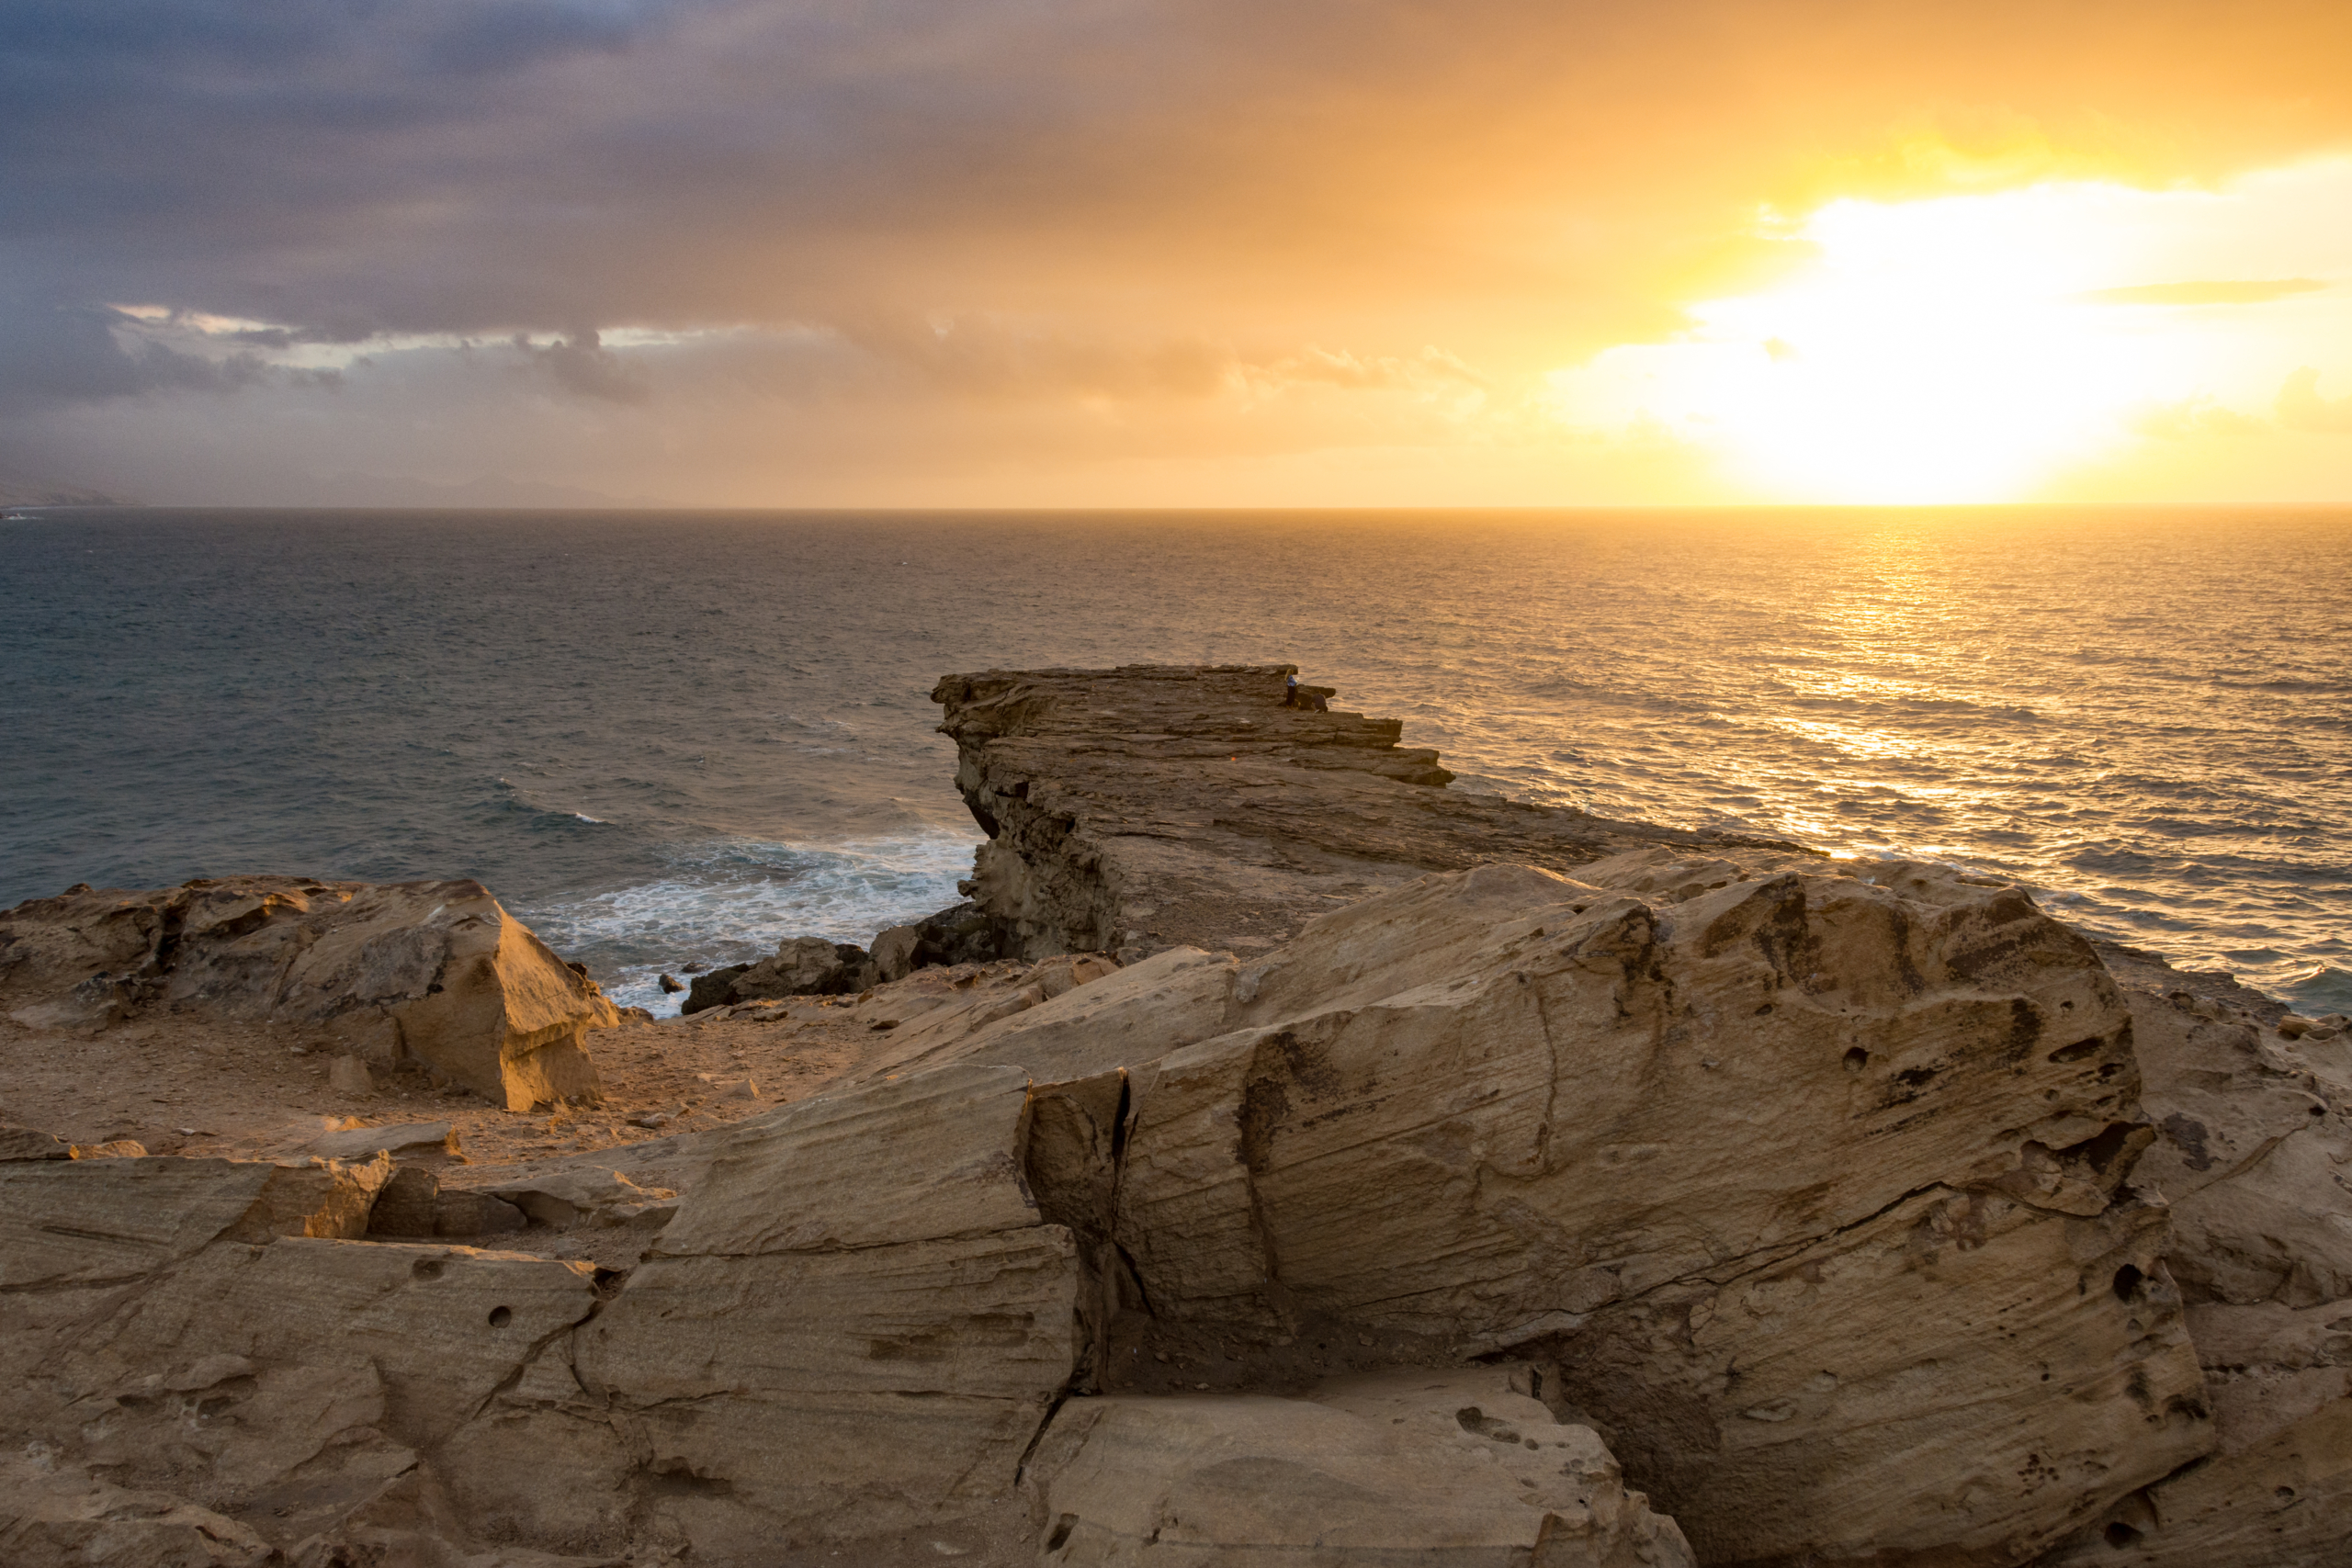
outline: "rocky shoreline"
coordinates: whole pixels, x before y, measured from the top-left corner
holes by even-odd
[[[677,1562],[1278,1563],[2154,1565],[2336,1565],[2352,1534],[2352,1035],[2235,986],[2080,937],[2011,888],[1928,864],[1836,863],[1792,842],[1675,831],[1464,794],[1396,726],[1292,697],[1280,666],[984,672],[939,683],[961,791],[988,834],[962,906],[855,949],[807,941],[697,985],[695,1015],[664,1025],[621,1014],[472,883],[370,886],[243,877],[139,895],[78,889],[0,914],[0,1562],[528,1568]]]

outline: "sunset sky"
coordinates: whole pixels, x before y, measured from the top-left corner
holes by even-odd
[[[1781,502],[2352,501],[2352,5],[2328,3],[1519,3],[786,0],[11,0],[0,31],[0,469],[171,503],[611,502],[738,506],[1544,505]]]

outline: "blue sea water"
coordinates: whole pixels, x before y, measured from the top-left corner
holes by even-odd
[[[750,957],[791,933],[854,940],[950,902],[979,834],[959,800],[928,690],[953,670],[1157,660],[1295,661],[1354,709],[1404,718],[1408,743],[1440,747],[1464,788],[1578,805],[1608,815],[1792,835],[1849,855],[1924,855],[2018,878],[2062,917],[2194,966],[2225,968],[2314,1012],[2352,1007],[2352,512],[2014,509],[1552,513],[841,514],[46,512],[0,523],[0,905],[87,882],[133,887],[248,870],[363,878],[473,875],[627,1001],[659,1005],[658,970]]]

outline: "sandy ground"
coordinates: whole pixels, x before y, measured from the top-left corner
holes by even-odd
[[[601,1103],[529,1113],[507,1112],[458,1088],[436,1089],[420,1068],[374,1073],[371,1091],[341,1092],[329,1082],[334,1047],[316,1032],[155,1011],[98,1032],[32,1029],[0,1011],[0,1123],[49,1131],[82,1145],[135,1140],[153,1155],[303,1159],[322,1134],[344,1127],[449,1121],[461,1157],[442,1169],[444,1185],[475,1187],[503,1179],[511,1168],[609,1150],[614,1168],[629,1171],[633,1145],[674,1148],[677,1134],[707,1132],[812,1094],[865,1068],[888,1042],[883,1024],[903,1013],[912,980],[853,998],[810,998],[591,1032],[586,1041],[605,1085]],[[1017,987],[1026,966],[1006,963],[923,973],[915,978],[934,991],[945,976],[966,980],[966,995]]]

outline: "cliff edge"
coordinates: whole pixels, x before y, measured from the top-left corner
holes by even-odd
[[[1022,957],[1181,944],[1249,952],[1284,942],[1313,917],[1430,873],[1507,862],[1562,871],[1625,851],[1659,845],[1717,852],[1732,847],[1809,858],[1815,852],[1782,840],[1668,829],[1444,788],[1453,778],[1432,750],[1400,748],[1401,721],[1326,709],[1330,688],[1289,685],[1297,667],[1283,664],[985,671],[943,677],[932,694],[958,748],[957,787],[989,841],[979,850],[967,893],[994,925],[1001,952]]]

